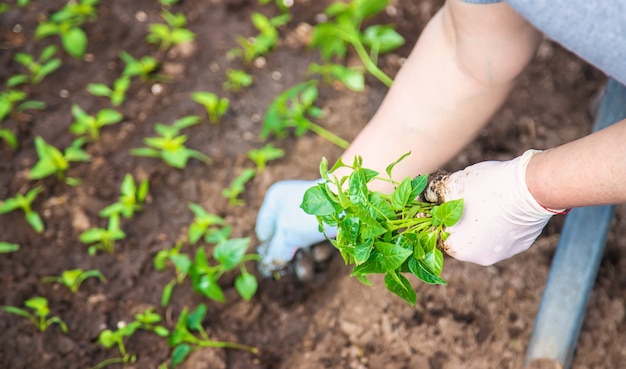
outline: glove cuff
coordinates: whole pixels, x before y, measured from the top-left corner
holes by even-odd
[[[518,159],[518,181],[520,182],[518,188],[520,188],[521,194],[526,203],[530,206],[530,210],[538,215],[561,215],[566,214],[572,209],[552,209],[544,206],[537,202],[529,190],[526,181],[526,172],[529,161],[536,154],[542,152],[542,150],[530,149],[522,154]]]

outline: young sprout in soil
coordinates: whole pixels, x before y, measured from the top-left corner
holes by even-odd
[[[290,21],[292,17],[288,14],[283,14],[269,19],[261,13],[255,12],[251,16],[251,20],[253,24],[259,31],[258,36],[246,38],[241,35],[237,36],[237,41],[241,48],[230,50],[229,54],[235,57],[241,57],[246,64],[250,64],[258,57],[267,54],[276,44],[279,38],[278,27]]]
[[[301,136],[310,130],[338,146],[346,150],[350,143],[342,139],[331,132],[312,122],[309,117],[316,118],[320,118],[323,114],[321,109],[314,105],[318,97],[317,81],[311,80],[299,84],[290,88],[275,98],[273,102],[268,106],[263,122],[263,126],[260,135],[261,140],[265,140],[272,134],[279,138],[286,137],[290,128],[294,128],[296,136]]]
[[[406,154],[386,168],[387,177],[379,176],[378,172],[362,167],[362,158],[356,157],[352,165],[345,164],[340,160],[328,171],[328,162],[324,158],[320,165],[320,173],[324,181],[306,191],[301,206],[306,213],[315,215],[320,223],[320,230],[324,230],[324,224],[338,227],[336,239],[330,241],[340,252],[346,264],[355,264],[352,274],[365,284],[372,285],[366,275],[376,273],[385,274],[386,288],[414,306],[417,295],[403,273],[411,273],[424,282],[432,284],[447,284],[440,276],[444,260],[443,253],[436,247],[449,236],[445,228],[453,225],[462,217],[463,199],[449,201],[438,205],[421,201],[417,198],[427,186],[428,175],[422,175],[412,179],[408,177],[399,182],[392,179],[391,172],[394,166],[409,154]],[[396,187],[391,195],[368,190],[367,184],[373,180],[390,181]],[[347,168],[352,171],[350,175],[339,178],[332,174],[337,168]]]
[[[17,149],[19,145],[17,138],[14,133],[10,130],[5,128],[0,128],[0,139],[4,140],[13,150]]]
[[[29,191],[24,195],[19,194],[12,198],[4,199],[6,200],[0,202],[0,214],[4,214],[16,210],[21,209],[23,212],[26,220],[37,233],[41,233],[44,229],[44,224],[38,213],[32,209],[32,203],[38,195],[43,189],[41,186],[39,186]]]
[[[175,121],[172,125],[168,126],[160,123],[156,123],[154,129],[161,137],[150,137],[144,139],[144,143],[150,147],[132,149],[131,154],[135,156],[141,156],[159,158],[166,162],[170,166],[181,169],[185,168],[187,161],[191,158],[195,158],[207,164],[211,162],[209,157],[197,151],[183,146],[187,139],[187,135],[180,135],[180,130],[200,123],[200,118],[196,116],[187,116]]]
[[[242,350],[258,355],[259,350],[256,348],[232,342],[220,341],[211,340],[202,325],[202,323],[206,315],[207,311],[206,305],[201,304],[190,314],[188,308],[184,308],[177,320],[174,330],[170,334],[168,341],[169,346],[174,348],[171,357],[171,366],[174,367],[183,363],[187,357],[193,350],[194,347],[204,347],[227,348]],[[192,332],[198,332],[199,338]]]
[[[234,178],[229,187],[222,190],[222,195],[229,200],[229,205],[236,206],[242,205],[246,202],[238,197],[245,191],[245,184],[250,181],[256,174],[256,170],[249,168],[245,168],[241,174]]]
[[[331,84],[336,80],[351,90],[358,92],[362,92],[365,87],[365,79],[362,71],[358,68],[353,67],[351,68],[344,66],[340,64],[328,63],[322,65],[315,63],[311,63],[308,69],[308,73],[321,75],[325,84]]]
[[[24,306],[32,310],[33,312],[21,308],[10,306],[3,306],[1,310],[14,314],[22,316],[30,321],[42,332],[46,331],[52,324],[57,324],[65,334],[68,332],[68,327],[58,316],[48,317],[50,312],[47,299],[43,297],[33,297],[24,302]]]
[[[283,157],[285,153],[283,149],[277,148],[271,143],[270,143],[259,149],[252,149],[247,153],[247,157],[251,160],[256,164],[257,173],[263,172],[266,168],[266,164],[271,160],[275,160]]]
[[[168,260],[174,265],[175,271],[175,276],[171,281],[167,283],[163,290],[161,298],[161,306],[164,307],[168,306],[170,302],[174,287],[183,283],[190,270],[192,263],[190,259],[187,255],[179,252],[185,241],[183,237],[175,246],[169,249],[160,250],[156,255],[153,261],[154,268],[158,271],[163,271],[166,269]]]
[[[100,0],[78,0],[69,2],[58,11],[50,15],[48,20],[41,22],[38,26],[35,32],[35,39],[39,40],[43,38],[55,35],[59,35],[64,49],[73,57],[77,58],[81,58],[85,53],[87,45],[87,36],[81,27],[86,21],[94,21],[97,16],[96,6]]]
[[[87,85],[87,91],[91,94],[95,96],[100,96],[109,98],[112,105],[116,106],[120,106],[124,102],[126,98],[126,93],[130,85],[131,81],[129,76],[122,76],[114,81],[112,88],[102,83],[91,83]]]
[[[219,98],[216,94],[209,92],[199,91],[191,94],[192,100],[201,105],[205,108],[209,118],[209,121],[213,124],[218,124],[223,115],[227,112],[230,102],[227,98]]]
[[[96,278],[100,280],[100,281],[104,281],[105,279],[104,275],[99,271],[95,269],[85,271],[79,268],[64,271],[60,276],[51,276],[42,278],[42,283],[58,283],[62,284],[68,288],[72,293],[76,293],[84,281],[89,278]]]
[[[27,109],[40,109],[40,110],[45,108],[45,103],[40,101],[32,100],[26,100],[27,96],[25,92],[16,90],[7,90],[0,93],[0,122],[2,121],[13,112],[20,112]]]
[[[394,50],[404,43],[404,38],[390,26],[376,25],[369,26],[362,34],[360,30],[363,21],[381,12],[388,5],[388,0],[382,0],[362,1],[354,0],[349,3],[338,2],[331,5],[326,9],[325,13],[329,17],[329,21],[315,25],[310,46],[319,48],[323,59],[329,61],[334,57],[345,58],[348,43],[353,47],[367,71],[388,87],[392,85],[392,79],[377,67],[378,54]]]
[[[223,88],[228,91],[234,92],[238,92],[247,87],[251,86],[254,80],[252,75],[249,74],[242,70],[228,69],[226,73],[227,80],[223,84]]]
[[[38,59],[27,53],[16,53],[14,57],[15,61],[27,68],[29,74],[18,74],[8,79],[7,86],[11,87],[26,83],[29,83],[34,85],[38,84],[47,76],[59,68],[63,64],[59,58],[53,58],[57,50],[56,45],[48,45],[41,53]]]
[[[149,33],[146,37],[146,42],[159,45],[160,50],[164,51],[168,50],[171,46],[187,42],[192,42],[195,38],[195,34],[191,31],[185,28],[187,20],[184,14],[180,13],[175,14],[167,10],[163,10],[161,15],[167,24],[154,23],[149,25]]]
[[[149,184],[149,180],[142,180],[138,187],[131,174],[127,173],[124,177],[120,189],[120,195],[118,201],[106,207],[99,212],[99,217],[110,217],[115,214],[120,215],[127,219],[129,219],[133,216],[134,212],[142,210],[142,206],[148,194]]]
[[[100,129],[105,126],[119,123],[123,118],[122,114],[114,110],[105,108],[97,112],[95,116],[88,115],[78,104],[73,104],[71,108],[72,115],[74,116],[75,120],[69,128],[71,132],[77,135],[83,135],[88,134],[92,141],[99,141],[100,137]]]
[[[106,329],[100,332],[98,339],[98,343],[109,350],[116,345],[121,356],[104,360],[91,368],[92,369],[99,369],[111,364],[131,364],[135,362],[138,357],[134,354],[127,352],[124,342],[124,338],[132,336],[141,324],[137,322],[133,322],[126,324],[121,324],[121,327],[115,330]]]
[[[144,56],[140,59],[136,59],[126,52],[122,50],[119,55],[126,65],[122,73],[122,76],[127,77],[140,77],[142,81],[146,81],[152,78],[160,66],[160,62],[156,59],[150,56]]]
[[[115,241],[122,240],[127,236],[120,227],[120,219],[119,214],[112,214],[108,220],[108,225],[106,229],[100,228],[91,228],[85,231],[79,236],[79,240],[84,243],[90,245],[88,249],[88,254],[92,256],[99,250],[112,254],[115,252]]]
[[[29,173],[29,179],[41,179],[49,176],[55,174],[59,180],[65,181],[68,185],[76,185],[80,183],[80,179],[76,178],[66,177],[65,174],[69,167],[70,162],[80,161],[87,162],[92,158],[80,147],[84,144],[84,140],[78,139],[73,142],[63,153],[55,147],[47,143],[40,137],[35,137],[35,145],[39,160]]]
[[[0,254],[3,253],[8,253],[18,251],[20,247],[18,244],[0,241]]]
[[[228,226],[224,219],[214,214],[208,212],[201,206],[195,203],[189,203],[188,206],[190,210],[194,213],[194,219],[188,230],[189,243],[196,244],[201,239],[208,243],[217,243],[228,238],[232,229],[232,228]]]

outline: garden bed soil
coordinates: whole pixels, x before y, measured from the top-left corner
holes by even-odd
[[[414,308],[385,290],[382,278],[373,278],[374,287],[365,287],[350,277],[338,254],[316,267],[316,275],[306,282],[290,277],[262,280],[253,300],[244,303],[232,287],[232,276],[223,279],[227,303],[215,303],[194,293],[188,284],[175,288],[170,308],[159,308],[162,289],[174,273],[154,271],[152,259],[160,249],[172,247],[185,232],[193,217],[186,204],[194,201],[232,224],[234,237],[253,237],[256,215],[268,186],[282,179],[315,179],[322,155],[334,161],[342,151],[314,134],[272,141],[287,152],[247,185],[242,206],[231,206],[220,193],[244,168],[253,167],[245,153],[266,144],[258,138],[264,111],[275,95],[306,78],[307,64],[320,58],[306,47],[310,27],[329,2],[299,1],[290,9],[294,19],[281,30],[281,43],[256,66],[246,66],[225,56],[236,44],[235,35],[256,35],[249,18],[253,10],[276,16],[276,8],[244,0],[185,0],[172,8],[188,15],[188,27],[198,35],[195,43],[163,53],[144,41],[149,22],[160,22],[160,4],[153,0],[101,2],[97,21],[84,27],[90,39],[85,61],[63,56],[63,67],[27,91],[29,98],[46,102],[48,109],[15,114],[1,124],[17,134],[21,147],[15,151],[0,143],[0,200],[40,184],[45,188],[33,206],[43,217],[47,230],[37,235],[18,212],[0,215],[0,240],[21,244],[20,251],[0,255],[0,305],[22,306],[25,300],[36,295],[48,298],[52,313],[63,319],[71,329],[64,335],[56,325],[41,333],[23,318],[0,311],[0,367],[15,369],[88,368],[117,354],[94,343],[100,331],[132,319],[134,314],[154,305],[170,328],[181,310],[205,302],[209,308],[204,324],[211,338],[258,347],[259,355],[236,350],[207,348],[194,352],[182,367],[195,369],[364,368],[402,369],[521,368],[564,217],[554,217],[530,251],[487,268],[447,258],[443,274],[448,286],[435,286],[414,282],[419,300]],[[591,126],[588,108],[605,81],[602,74],[548,39],[504,106],[472,144],[444,168],[453,171],[482,160],[507,160],[530,148],[546,149],[588,134]],[[91,82],[112,83],[124,67],[117,55],[123,49],[134,56],[151,55],[164,62],[161,72],[172,79],[167,83],[134,81],[121,108],[125,121],[103,129],[101,142],[86,146],[93,159],[90,163],[72,164],[69,174],[84,181],[74,188],[50,178],[33,183],[26,176],[37,159],[33,141],[37,135],[61,149],[70,145],[71,104],[76,103],[90,113],[109,106],[108,100],[87,94],[84,87]],[[626,335],[624,299],[626,292],[626,230],[623,205],[618,207],[574,358],[572,369],[610,369],[623,367],[626,362]],[[203,108],[189,99],[190,91],[220,91],[227,68],[244,68],[255,77],[254,85],[237,94],[223,92],[231,101],[231,108],[218,125],[204,124],[187,129],[189,146],[213,158],[210,166],[192,159],[184,170],[174,169],[157,160],[130,156],[129,149],[142,146],[143,137],[152,136],[155,122],[168,123],[189,114],[204,115]],[[150,181],[150,194],[144,210],[122,223],[128,238],[118,243],[115,253],[90,256],[78,237],[86,228],[106,225],[97,211],[116,200],[122,178],[127,173]],[[360,94],[337,86],[322,86],[319,103],[326,113],[320,124],[351,141],[376,110],[387,90],[383,85],[368,76],[366,90]],[[62,1],[33,1],[30,6],[0,15],[0,82],[23,70],[11,59],[17,51],[36,53],[58,38],[33,42],[34,30],[41,15],[60,8]],[[385,71],[394,76],[425,24],[441,5],[440,1],[397,2],[374,21],[395,24],[408,43],[379,61]],[[127,347],[139,360],[126,368],[155,368],[170,357],[167,341],[141,330],[127,341]],[[59,285],[40,282],[41,278],[74,268],[97,269],[106,274],[106,282],[88,279],[76,294]]]

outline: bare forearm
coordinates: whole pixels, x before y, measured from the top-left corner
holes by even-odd
[[[526,180],[530,192],[539,203],[549,208],[558,209],[596,205],[626,203],[626,126],[626,120],[623,120],[605,129],[559,147],[536,154],[529,162],[526,174]]]
[[[413,154],[394,169],[395,177],[402,178],[432,171],[449,160],[473,139],[504,101],[511,89],[517,76],[530,60],[541,36],[504,4],[488,5],[489,11],[453,0],[448,2],[427,26],[409,57],[398,74],[393,85],[376,114],[342,157],[349,163],[354,155],[363,156],[364,166],[384,173],[385,166],[410,150]],[[384,191],[389,184],[379,183],[376,188]]]

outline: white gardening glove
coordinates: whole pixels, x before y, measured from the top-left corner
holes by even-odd
[[[284,268],[293,257],[298,249],[307,248],[326,239],[323,233],[319,232],[319,224],[315,216],[307,214],[300,208],[305,191],[318,183],[322,179],[313,181],[294,180],[278,182],[269,187],[257,217],[256,228],[257,237],[261,243],[257,251],[262,258],[258,267],[261,274],[265,277],[271,276],[274,271]],[[336,227],[326,227],[324,232],[333,239],[336,235]]]
[[[539,204],[529,192],[525,178],[527,165],[531,157],[539,151],[529,149],[521,156],[509,161],[491,161],[478,163],[460,171],[432,180],[424,194],[427,201],[440,202],[464,198],[464,212],[458,223],[446,230],[450,233],[443,246],[446,253],[454,258],[483,265],[489,265],[508,258],[528,249],[533,243],[553,215],[563,213],[563,210],[549,210]]]

